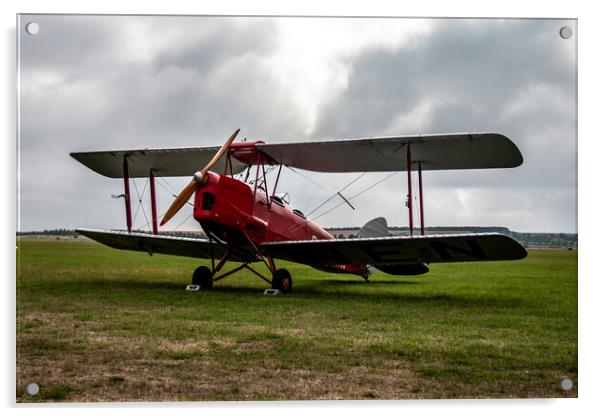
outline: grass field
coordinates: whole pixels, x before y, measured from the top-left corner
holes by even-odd
[[[355,276],[326,274],[304,266],[279,263],[290,271],[294,280],[294,294],[272,298],[260,295],[266,284],[247,271],[218,282],[210,292],[189,293],[183,290],[199,260],[114,250],[95,243],[72,241],[24,241],[19,242],[17,276],[17,401],[115,401],[460,398],[519,397],[577,397],[577,255],[576,251],[532,250],[524,261],[441,265],[433,265],[429,274],[415,277],[395,277],[377,273],[368,284]],[[40,393],[32,398],[23,392],[29,382],[39,383]],[[575,387],[567,393],[558,387],[562,376],[571,378]]]

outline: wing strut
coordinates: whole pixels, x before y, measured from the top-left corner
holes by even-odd
[[[129,180],[129,169],[128,165],[127,154],[123,157],[123,167],[124,189],[124,196],[126,212],[126,221],[128,233],[131,233],[132,224],[131,207],[130,195]]]
[[[413,221],[412,198],[412,177],[411,179],[412,164],[410,146],[408,142],[407,149],[407,171],[408,193],[408,201],[407,205],[409,213],[409,231],[411,237],[413,234]]]
[[[408,144],[406,158],[407,156],[407,168],[408,196],[407,204],[409,215],[409,233],[411,237],[413,234],[413,204],[412,197],[413,199],[412,190],[412,162],[410,144]],[[420,224],[420,234],[425,235],[424,216],[423,194],[422,177],[422,162],[418,160],[418,180],[419,202]]]
[[[130,180],[128,158],[126,154],[123,159],[124,194],[126,213],[126,222],[128,233],[131,233],[132,225],[131,200],[130,195],[130,188],[129,184]],[[149,173],[150,185],[150,197],[151,201],[152,223],[153,234],[158,236],[157,214],[155,180],[155,174],[153,169],[150,169]]]
[[[152,226],[154,235],[158,235],[157,211],[156,203],[155,180],[155,176],[152,168],[149,175],[150,179],[150,190],[151,204]]]
[[[418,164],[418,168],[419,188],[419,197],[420,215],[420,219],[421,235],[425,235],[424,224],[424,218],[423,197],[422,176],[422,164],[419,160]]]

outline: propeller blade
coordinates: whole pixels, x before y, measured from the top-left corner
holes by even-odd
[[[195,175],[189,183],[180,193],[169,208],[163,217],[160,224],[162,226],[170,220],[186,203],[195,192],[197,184],[201,184],[205,183],[207,179],[206,174],[224,154],[236,137],[240,130],[238,128],[228,139],[205,167],[199,171],[200,175]]]
[[[234,132],[222,146],[210,162],[200,171],[203,177],[223,155],[227,150],[238,134],[240,130],[240,128]]]
[[[197,183],[193,178],[189,183],[180,193],[171,205],[161,220],[160,225],[162,226],[170,220],[186,203],[194,193],[196,188]]]

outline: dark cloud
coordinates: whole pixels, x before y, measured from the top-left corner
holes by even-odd
[[[41,25],[38,36],[22,35],[20,47],[21,173],[20,179],[21,223],[22,230],[74,226],[123,227],[123,201],[110,199],[110,193],[122,193],[122,182],[98,176],[68,157],[70,151],[219,144],[238,126],[247,138],[275,139],[324,138],[344,138],[379,135],[473,131],[496,131],[508,135],[521,147],[526,163],[518,169],[471,172],[431,172],[424,176],[430,195],[438,200],[426,200],[431,224],[506,225],[519,230],[575,230],[576,160],[575,125],[575,44],[558,37],[558,28],[567,23],[555,20],[436,20],[431,29],[395,46],[374,43],[331,56],[332,63],[350,69],[343,89],[335,89],[322,103],[317,96],[318,119],[313,129],[294,93],[305,86],[303,77],[281,77],[273,58],[285,40],[278,35],[286,19],[240,18],[93,16],[21,16],[22,25],[33,19]],[[340,209],[319,219],[323,225],[356,225],[382,213],[397,225],[405,221],[403,177],[395,177],[359,198],[360,211],[342,215]],[[302,208],[315,206],[356,175],[315,176],[325,190],[290,172],[282,183],[291,191],[293,202]],[[374,173],[348,191],[358,190],[383,176]],[[159,200],[160,210],[168,206],[171,197],[164,191]],[[187,179],[170,179],[173,189],[178,189]],[[303,61],[310,73],[321,67]],[[311,192],[297,192],[311,185]],[[375,31],[379,29],[378,19],[373,21]],[[137,181],[141,192],[145,181]],[[467,200],[477,208],[466,207]]]
[[[345,137],[367,135],[491,131],[503,133],[512,139],[522,151],[525,162],[521,167],[511,170],[428,172],[429,186],[453,189],[457,187],[492,188],[505,197],[496,200],[496,205],[480,206],[489,213],[489,222],[495,222],[493,213],[500,205],[507,213],[519,206],[525,213],[535,206],[541,211],[534,221],[542,220],[541,229],[575,230],[576,192],[576,81],[574,45],[559,37],[558,30],[565,22],[554,20],[439,20],[429,35],[416,38],[409,44],[397,49],[374,49],[350,58],[351,72],[347,88],[339,97],[322,108],[315,136]],[[517,215],[507,222],[519,228],[537,229],[540,225],[531,225],[522,214],[523,221]],[[560,194],[561,203],[552,203],[540,192],[541,187]],[[420,114],[422,123],[413,123],[413,113],[426,103],[428,109]],[[552,215],[555,221],[543,220],[542,216]],[[517,188],[525,189],[520,193],[512,193]]]
[[[102,77],[101,69],[105,71],[120,64],[111,52],[117,47],[114,29],[118,26],[120,18],[104,19],[94,16],[49,16],[21,15],[21,22],[22,28],[30,21],[37,22],[41,29],[37,35],[32,36],[22,32],[20,39],[20,61],[21,71],[60,71],[71,78],[79,76],[88,76],[91,71],[97,72],[97,76]]]
[[[175,66],[183,68],[188,68],[199,73],[210,73],[219,69],[220,65],[246,55],[252,55],[263,57],[270,54],[277,45],[278,38],[272,35],[277,31],[274,19],[254,18],[225,18],[213,17],[209,18],[192,17],[188,18],[174,18],[188,28],[193,24],[191,32],[186,31],[187,42],[180,47],[166,49],[157,55],[153,60],[153,65],[160,68]],[[161,28],[162,22],[157,19],[157,26]]]

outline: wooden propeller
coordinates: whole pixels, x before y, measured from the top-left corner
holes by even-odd
[[[205,167],[194,174],[192,179],[180,193],[171,205],[163,217],[160,224],[162,226],[170,220],[186,203],[194,193],[197,186],[206,183],[208,178],[206,174],[225,153],[241,129],[237,129],[228,139]]]

